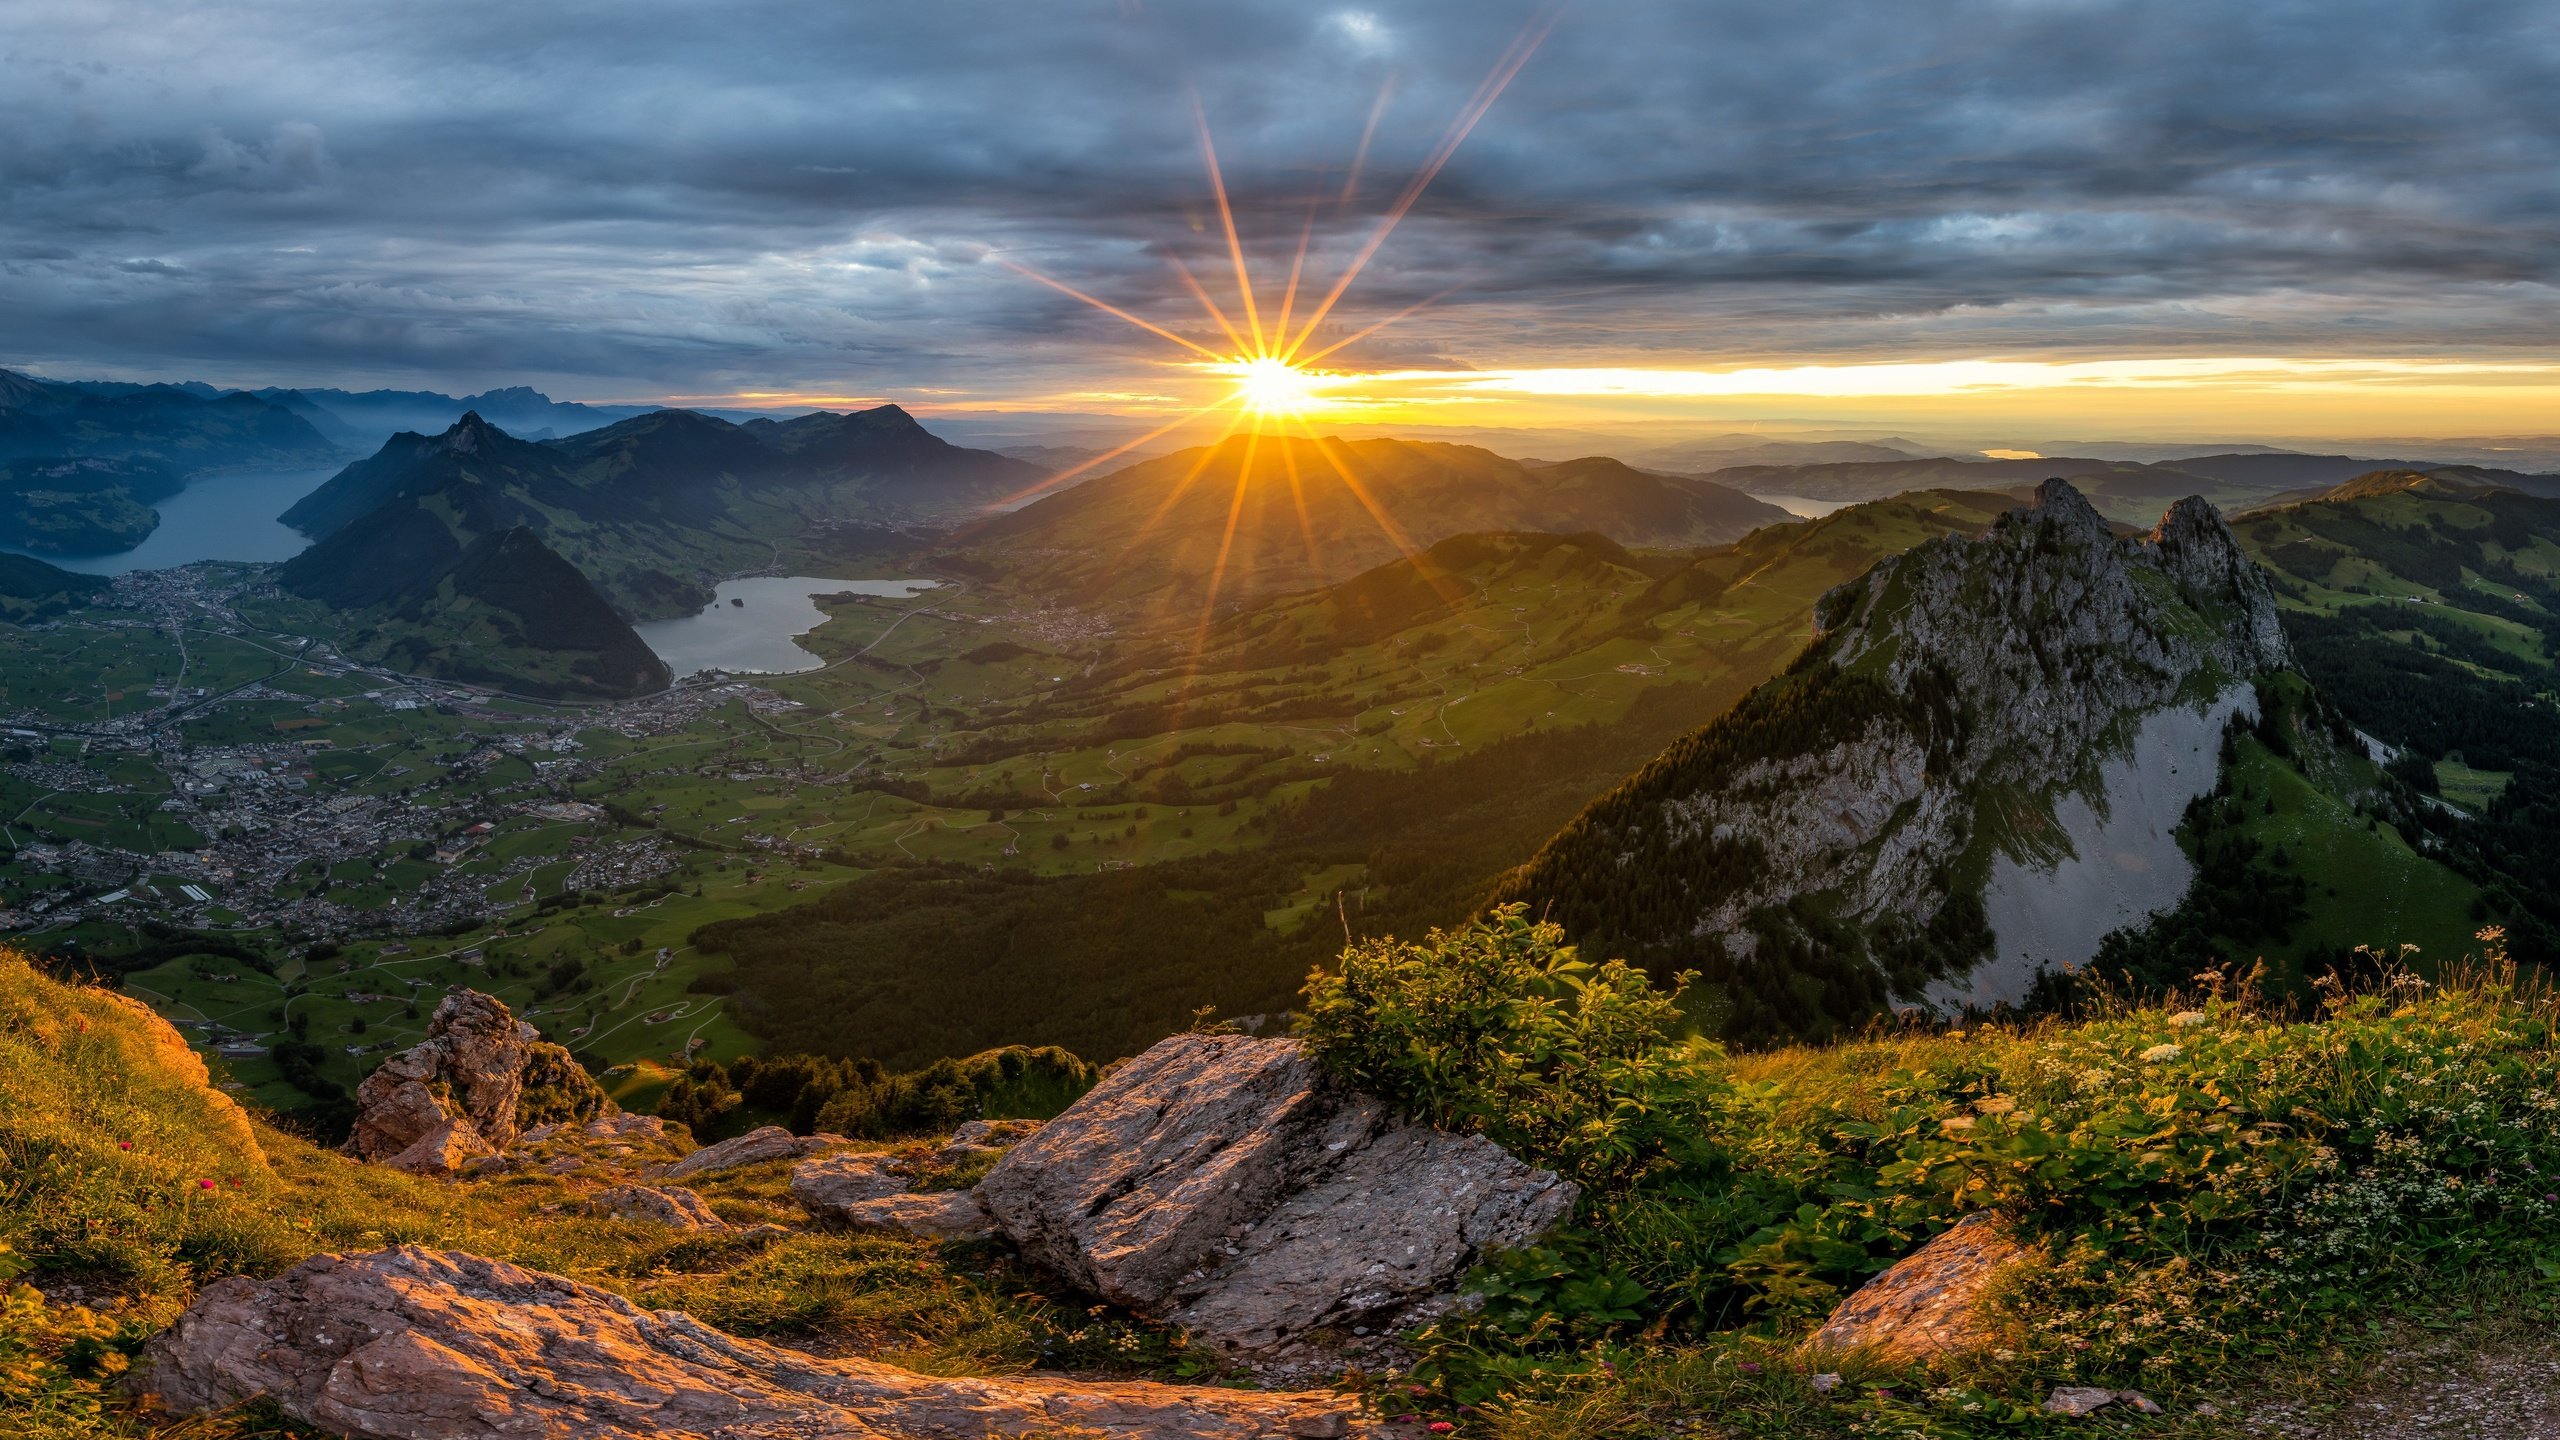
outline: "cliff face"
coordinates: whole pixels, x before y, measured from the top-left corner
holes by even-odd
[[[1797,666],[1590,807],[1505,886],[1584,938],[1665,968],[1697,968],[1728,993],[1739,1034],[1805,1029],[1805,1012],[1844,1020],[1968,971],[1995,954],[2069,963],[2044,937],[1996,936],[1983,901],[1997,869],[2012,900],[2019,872],[2081,884],[2075,842],[2097,834],[2063,804],[2074,797],[2101,822],[2129,790],[2122,756],[2161,753],[2176,777],[2135,766],[2129,788],[2212,781],[2211,744],[2221,719],[2248,705],[2249,680],[2290,663],[2271,592],[2216,513],[2199,499],[2179,502],[2149,536],[2122,540],[2070,485],[2053,480],[1978,539],[1941,538],[1889,559],[1823,598],[1815,615],[1820,637]],[[2183,797],[2140,836],[2106,835],[2147,874],[2182,863],[2168,835]],[[2145,728],[2149,716],[2197,711],[2166,743]],[[2206,736],[2203,762],[2178,765],[2194,729]]]

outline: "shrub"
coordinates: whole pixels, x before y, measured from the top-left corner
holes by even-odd
[[[1315,971],[1305,985],[1306,1037],[1316,1057],[1332,1074],[1398,1103],[1437,1127],[1481,1133],[1527,1159],[1555,1169],[1595,1194],[1619,1190],[1662,1168],[1701,1159],[1694,1136],[1723,1095],[1722,1052],[1708,1041],[1681,1038],[1677,992],[1658,992],[1643,973],[1615,959],[1598,965],[1581,960],[1555,924],[1529,921],[1524,905],[1510,904],[1452,931],[1434,930],[1419,944],[1386,938],[1360,941],[1344,952],[1337,972]]]

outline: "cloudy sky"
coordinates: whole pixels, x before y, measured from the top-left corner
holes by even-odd
[[[18,0],[0,16],[0,363],[51,374],[463,390],[526,382],[578,399],[833,397],[1156,414],[1221,392],[1192,352],[1039,282],[1039,273],[1222,355],[1234,348],[1182,283],[1181,263],[1246,331],[1194,116],[1213,131],[1261,311],[1275,312],[1304,234],[1303,322],[1494,77],[1518,69],[1316,331],[1309,354],[1418,304],[1425,308],[1328,356],[1337,402],[1484,424],[1514,416],[1990,417],[2435,434],[2560,431],[2560,8],[2542,0],[1769,0],[1765,3],[1233,0],[935,0],[935,4]]]

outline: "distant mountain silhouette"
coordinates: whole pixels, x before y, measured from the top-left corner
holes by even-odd
[[[708,600],[710,578],[770,563],[777,541],[802,538],[813,525],[853,520],[906,521],[959,517],[1038,480],[1044,471],[1006,457],[949,445],[894,406],[850,414],[822,412],[787,421],[738,424],[688,411],[657,410],[558,441],[523,441],[473,412],[439,435],[400,434],[286,510],[283,522],[316,538],[327,538],[389,502],[471,487],[494,525],[523,525],[585,573],[626,617],[656,618],[686,613]]]
[[[1309,440],[1237,438],[1140,463],[979,525],[961,536],[964,545],[1025,579],[1090,600],[1197,608],[1224,564],[1218,594],[1232,598],[1331,584],[1456,534],[1490,531],[1595,534],[1625,546],[1692,547],[1726,543],[1762,526],[1791,519],[1782,509],[1713,483],[1649,473],[1602,456],[1534,467],[1472,446],[1389,440]],[[1250,461],[1250,482],[1238,487]]]
[[[0,369],[0,462],[23,459],[99,458],[153,461],[181,472],[251,465],[302,466],[336,459],[338,449],[306,420],[288,409],[244,393],[218,394],[209,387],[50,381]]]

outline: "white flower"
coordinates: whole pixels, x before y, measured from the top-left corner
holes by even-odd
[[[2205,1012],[2189,1010],[2176,1013],[2169,1017],[2169,1022],[2173,1027],[2190,1028],[2202,1026],[2208,1023],[2209,1017]]]
[[[2184,1051],[2180,1045],[2173,1043],[2163,1043],[2151,1047],[2141,1052],[2139,1059],[2144,1063],[2154,1063],[2178,1059]]]

